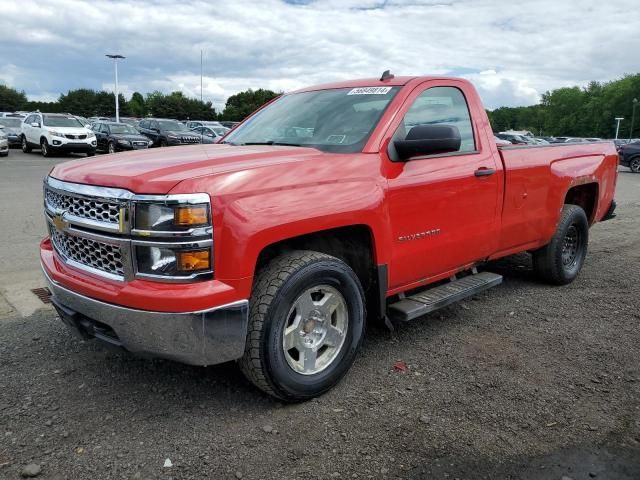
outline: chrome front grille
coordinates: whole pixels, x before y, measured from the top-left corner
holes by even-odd
[[[124,264],[122,254],[120,247],[116,245],[112,245],[86,238],[73,236],[57,230],[53,225],[49,224],[49,234],[53,245],[57,252],[65,258],[82,265],[113,275],[124,277]]]
[[[136,255],[140,248],[167,248],[182,249],[211,247],[213,242],[211,226],[172,231],[148,230],[136,228],[135,211],[138,204],[156,203],[161,205],[200,204],[209,202],[209,195],[202,193],[166,195],[139,195],[124,189],[66,182],[48,176],[44,183],[44,208],[51,244],[60,261],[72,267],[102,278],[118,281],[129,281],[139,278],[168,282],[186,282],[201,278],[209,278],[213,272],[192,273],[192,275],[172,276],[138,271]]]
[[[189,136],[182,136],[181,138],[181,142],[184,143],[200,143],[200,139],[199,137]]]
[[[77,217],[118,225],[120,222],[120,204],[118,203],[72,195],[58,192],[47,186],[45,188],[45,200],[48,208],[53,211],[66,212]]]

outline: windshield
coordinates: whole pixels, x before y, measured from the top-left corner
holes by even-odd
[[[0,118],[0,125],[11,128],[19,128],[21,125],[22,120],[19,118]]]
[[[82,123],[74,117],[55,116],[43,115],[43,122],[45,126],[58,127],[65,127],[82,128],[84,127]]]
[[[189,129],[183,124],[176,121],[166,120],[159,120],[158,123],[159,125],[161,130],[184,131],[189,131]]]
[[[324,151],[339,152],[354,152],[361,151],[382,114],[397,92],[398,87],[363,87],[361,88],[347,88],[312,91],[286,95],[281,97],[257,113],[231,133],[224,142],[236,145],[253,144],[281,144],[313,147]]]
[[[109,127],[111,134],[136,134],[139,132],[129,125],[125,124],[113,124],[109,125]]]

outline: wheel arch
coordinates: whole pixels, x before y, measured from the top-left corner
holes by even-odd
[[[279,240],[263,247],[257,257],[254,271],[257,272],[278,256],[292,250],[310,250],[331,255],[347,263],[354,271],[364,289],[367,305],[367,310],[372,318],[379,318],[384,314],[383,307],[387,285],[387,265],[379,265],[377,262],[374,232],[370,226],[365,224],[355,224],[311,232]]]
[[[571,204],[579,206],[584,210],[590,225],[594,223],[598,205],[599,191],[599,184],[596,182],[590,182],[572,186],[567,191],[564,198],[564,204]]]

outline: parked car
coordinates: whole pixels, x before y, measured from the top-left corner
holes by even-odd
[[[494,139],[497,145],[501,145],[504,146],[508,145],[512,145],[512,142],[508,141],[510,140],[505,140],[498,137],[494,135]]]
[[[205,143],[213,143],[212,140],[205,137],[198,133],[192,131],[183,124],[175,120],[167,119],[144,119],[139,123],[138,128],[139,132],[151,140],[154,146],[164,147],[178,145]]]
[[[223,126],[227,128],[232,129],[238,125],[240,124],[240,122],[230,121],[219,121],[219,123]]]
[[[39,148],[44,157],[57,153],[86,153],[88,157],[95,155],[97,144],[95,134],[84,126],[78,119],[71,115],[35,112],[28,115],[23,121],[21,127],[21,142],[23,152],[28,153],[34,148]]]
[[[216,143],[230,130],[226,128],[221,126],[220,127],[202,126],[200,127],[196,127],[191,130],[214,140],[214,143]]]
[[[83,125],[88,128],[92,127],[91,126],[91,122],[86,118],[81,116],[75,115],[74,117]]]
[[[495,136],[503,140],[505,140],[517,145],[525,145],[533,143],[521,135],[513,134],[509,134],[501,132],[495,135]]]
[[[0,117],[0,126],[4,127],[4,133],[7,134],[9,147],[21,145],[21,137],[20,139],[21,131],[22,119],[19,117]]]
[[[222,127],[222,126],[219,122],[215,121],[185,121],[187,122],[182,122],[190,129],[194,129],[197,127],[207,126],[211,127],[215,126],[216,127]]]
[[[114,153],[119,151],[145,149],[152,145],[153,142],[145,136],[141,134],[132,126],[125,123],[107,122],[97,122],[92,127],[97,139],[97,149],[103,151],[110,153]]]
[[[632,172],[636,173],[640,173],[640,141],[637,141],[633,143],[628,143],[621,146],[619,152],[620,164],[629,168]]]
[[[0,125],[0,157],[4,157],[8,156],[9,152],[9,146],[8,137],[7,133],[4,132],[4,128]]]
[[[40,259],[54,306],[65,324],[84,338],[94,337],[136,353],[202,366],[236,360],[249,380],[265,392],[285,401],[303,401],[325,393],[344,377],[361,348],[367,320],[408,321],[499,284],[502,279],[486,262],[520,252],[533,251],[532,267],[541,280],[557,285],[571,284],[579,274],[586,258],[590,226],[614,216],[618,156],[612,144],[500,148],[484,141],[492,135],[484,106],[470,81],[439,77],[384,77],[328,84],[285,94],[258,111],[227,135],[224,144],[167,151],[140,151],[55,165],[44,181],[45,213],[49,237],[40,244]],[[298,137],[296,128],[313,129],[313,135]],[[87,200],[97,205],[88,213],[82,206]],[[61,342],[52,342],[48,348],[60,348]],[[563,291],[569,305],[571,289]]]

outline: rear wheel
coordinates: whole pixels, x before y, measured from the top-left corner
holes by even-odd
[[[32,150],[27,141],[26,136],[22,135],[21,141],[22,151],[25,153],[30,153]]]
[[[46,139],[47,138],[43,138],[42,137],[40,146],[41,148],[41,152],[44,157],[49,157],[52,155],[51,154],[48,143]]]
[[[638,156],[631,159],[629,165],[632,172],[636,173],[640,173],[640,156]]]
[[[550,243],[541,249],[533,253],[533,268],[541,279],[552,284],[561,285],[571,283],[578,275],[584,263],[587,251],[589,227],[587,217],[583,209],[576,205],[565,205],[562,210],[561,217],[554,235]]]
[[[322,394],[334,386],[348,370],[355,359],[364,334],[365,320],[364,295],[358,278],[349,266],[337,258],[321,253],[309,251],[295,251],[274,259],[258,274],[250,303],[250,316],[245,355],[240,361],[241,370],[249,380],[262,390],[284,401],[303,401]]]

